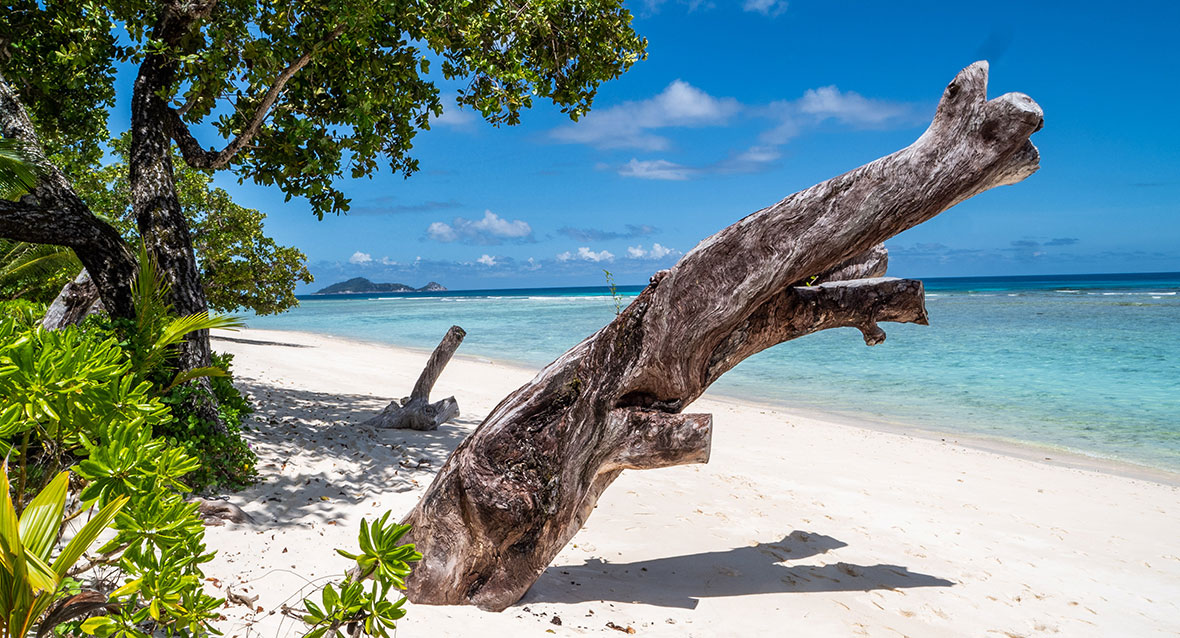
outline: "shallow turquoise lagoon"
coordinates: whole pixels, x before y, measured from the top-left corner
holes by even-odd
[[[855,329],[830,330],[775,347],[745,361],[712,386],[716,392],[810,411],[867,418],[893,425],[993,437],[1060,448],[1180,471],[1180,274],[951,279],[926,279],[930,326],[882,324],[889,336],[884,344],[868,349]],[[299,308],[278,317],[246,317],[250,327],[307,331],[423,349],[432,348],[452,323],[463,326],[469,334],[459,353],[518,362],[539,368],[614,318],[615,302],[605,289],[565,288],[303,298]],[[623,288],[624,304],[638,293],[638,288]]]

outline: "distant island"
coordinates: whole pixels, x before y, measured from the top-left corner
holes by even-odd
[[[375,283],[363,277],[357,277],[345,281],[330,285],[314,293],[315,295],[328,294],[373,293],[387,293],[447,291],[445,287],[433,281],[420,288],[415,288],[399,283]]]

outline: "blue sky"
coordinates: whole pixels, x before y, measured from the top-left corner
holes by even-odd
[[[649,39],[649,57],[621,78],[603,86],[590,116],[575,124],[545,103],[524,114],[521,126],[496,129],[454,106],[414,143],[422,171],[407,180],[387,172],[343,185],[353,200],[351,215],[317,221],[302,202],[284,203],[281,193],[221,175],[217,180],[237,201],[268,213],[267,229],[277,240],[305,250],[317,282],[298,291],[309,292],[353,275],[420,286],[433,279],[453,289],[602,284],[607,268],[619,283],[640,283],[720,228],[784,196],[906,146],[924,130],[944,85],[963,67],[979,58],[991,61],[991,96],[1015,90],[1030,94],[1046,112],[1046,127],[1033,137],[1042,154],[1042,170],[1021,184],[989,191],[890,241],[892,275],[919,277],[1180,270],[1180,128],[1177,124],[1180,3],[893,2],[641,0],[629,3],[638,30]]]

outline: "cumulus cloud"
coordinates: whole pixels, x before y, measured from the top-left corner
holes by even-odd
[[[651,244],[651,250],[643,248],[643,244],[635,246],[627,246],[627,256],[633,259],[662,259],[670,255],[680,255],[680,251],[672,249],[658,243]]]
[[[640,179],[678,181],[687,180],[698,173],[699,169],[678,164],[663,159],[651,160],[640,160],[633,158],[617,170],[620,176]]]
[[[658,243],[653,243],[650,250],[644,248],[642,244],[635,246],[631,246],[627,248],[628,256],[634,259],[645,259],[658,260],[673,254],[679,254],[679,251],[668,248]]]
[[[468,128],[475,124],[477,119],[470,111],[455,107],[447,108],[440,116],[430,118],[431,124],[438,124],[454,128]]]
[[[495,266],[497,262],[495,257],[491,256],[487,254],[483,254],[481,257],[476,260],[478,263],[488,267]]]
[[[606,249],[596,252],[585,246],[578,248],[576,252],[567,251],[559,254],[555,258],[560,262],[566,262],[574,260],[582,260],[596,263],[603,262],[612,262],[615,256]]]
[[[873,127],[913,117],[914,113],[911,107],[905,104],[881,100],[868,99],[853,91],[841,92],[835,85],[807,90],[797,103],[800,112],[822,118],[834,118],[846,124]]]
[[[532,230],[530,225],[522,220],[508,220],[500,217],[491,211],[486,209],[484,217],[476,221],[457,216],[450,224],[443,222],[434,222],[429,225],[426,232],[428,238],[443,243],[458,242],[474,244],[495,245],[507,241],[526,242],[532,240]]]
[[[660,93],[646,100],[625,102],[616,106],[592,112],[577,123],[555,129],[550,132],[551,138],[559,142],[588,144],[600,148],[634,148],[651,151],[666,150],[670,145],[668,138],[649,132],[654,129],[674,127],[695,127],[724,125],[742,106],[734,98],[717,98],[677,78]]]
[[[723,159],[707,164],[695,166],[680,164],[664,158],[654,159],[633,158],[627,163],[612,167],[620,176],[632,178],[681,181],[712,174],[752,173],[766,170],[782,157],[780,147],[805,131],[829,120],[834,120],[849,127],[885,129],[920,123],[919,109],[913,104],[867,98],[853,91],[842,91],[834,85],[807,90],[799,99],[776,101],[766,105],[741,107],[742,111],[751,116],[769,120],[772,124],[759,135],[758,143]]]
[[[356,265],[363,265],[371,263],[373,261],[371,255],[357,250],[349,259],[349,263]]]

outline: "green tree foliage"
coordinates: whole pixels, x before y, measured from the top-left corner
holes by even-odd
[[[600,83],[618,76],[643,56],[646,42],[630,28],[631,17],[619,0],[298,0],[280,3],[237,0],[189,4],[133,1],[15,0],[0,18],[0,68],[16,87],[49,147],[72,149],[82,161],[94,167],[107,139],[107,112],[113,105],[116,63],[140,64],[154,54],[177,70],[160,94],[180,121],[173,135],[186,142],[190,126],[210,127],[231,144],[217,153],[185,152],[192,164],[232,168],[241,178],[278,186],[288,196],[307,197],[317,215],[347,211],[348,199],[332,185],[334,179],[372,175],[383,157],[392,171],[408,175],[419,167],[409,155],[414,135],[444,109],[435,81],[442,78],[467,82],[457,98],[495,124],[516,124],[535,98],[547,98],[575,119],[589,109]],[[431,63],[439,63],[439,74],[430,75]]]
[[[309,283],[314,280],[305,264],[307,255],[295,248],[278,244],[264,233],[265,213],[237,205],[226,190],[213,186],[210,172],[188,168],[178,154],[173,159],[178,197],[192,232],[193,245],[200,269],[203,288],[210,308],[220,312],[248,309],[258,314],[275,314],[297,305],[294,290],[298,282]],[[97,170],[82,171],[74,186],[92,210],[109,221],[131,242],[139,242],[130,195],[129,170],[126,160],[128,137],[124,136],[114,144],[117,161],[108,163]]]

